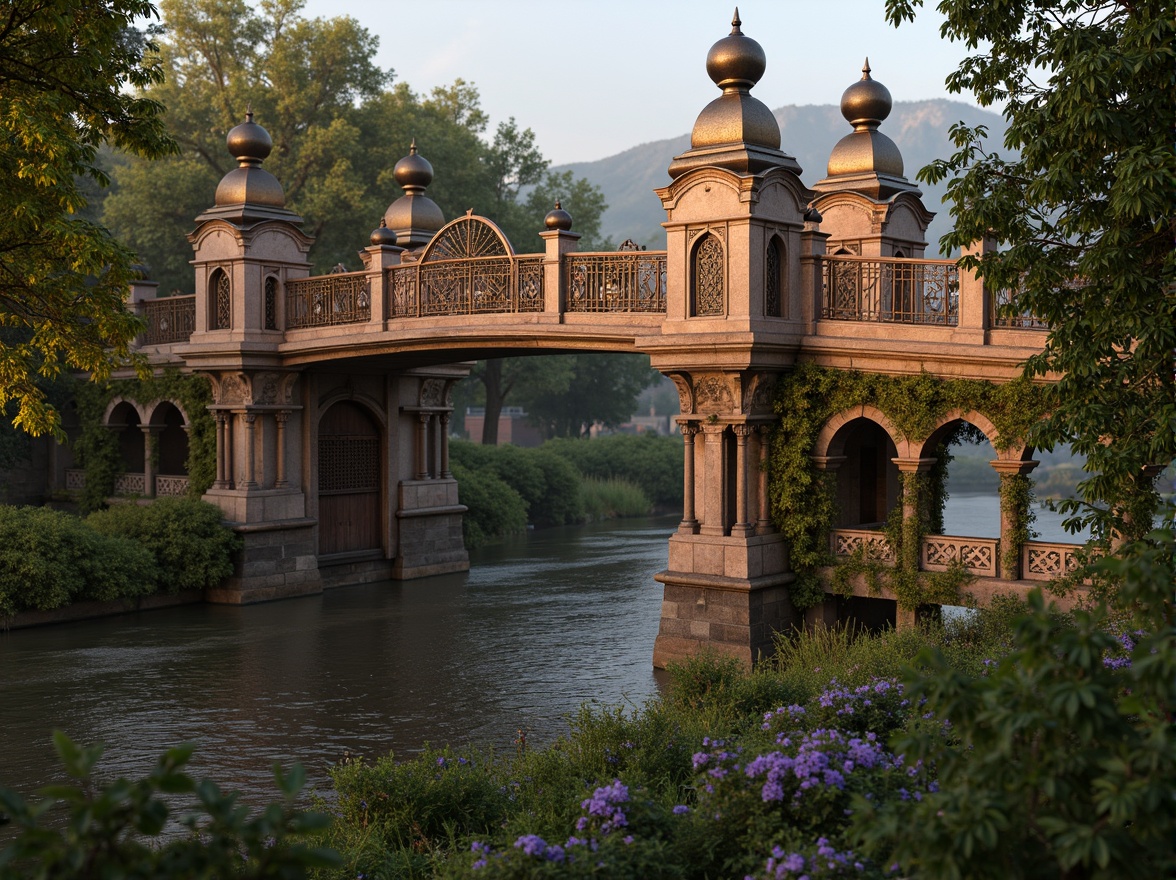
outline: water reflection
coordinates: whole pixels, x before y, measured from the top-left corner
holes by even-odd
[[[661,589],[651,576],[666,565],[667,541],[674,519],[613,522],[580,528],[539,531],[476,555],[469,574],[344,588],[315,597],[248,607],[196,606],[0,635],[0,783],[28,792],[53,780],[58,769],[47,734],[58,727],[80,742],[106,742],[105,775],[142,774],[165,748],[185,740],[199,744],[191,769],[241,792],[256,804],[273,796],[270,765],[301,760],[318,786],[326,784],[325,768],[346,750],[359,754],[410,753],[426,742],[510,747],[518,729],[526,729],[531,742],[549,741],[566,727],[563,718],[586,700],[639,704],[658,689],[650,658],[660,612]]]

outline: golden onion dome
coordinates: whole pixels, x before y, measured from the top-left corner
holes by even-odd
[[[548,212],[544,219],[545,227],[550,230],[570,231],[572,227],[572,217],[568,212],[562,209],[560,201],[557,200],[552,211]]]
[[[896,144],[888,137],[878,131],[879,124],[889,115],[892,108],[892,99],[888,88],[870,78],[871,69],[867,58],[864,65],[861,79],[845,90],[841,102],[841,113],[854,127],[854,131],[842,138],[835,146],[830,156],[827,171],[829,177],[853,174],[882,174],[897,178],[903,178],[904,168],[901,154]]]
[[[425,189],[433,179],[433,170],[431,164],[417,152],[415,138],[411,144],[409,154],[397,162],[393,170],[393,177],[406,193],[390,204],[384,215],[385,225],[396,234],[396,245],[407,248],[424,246],[445,223],[440,207],[425,194]]]
[[[226,138],[227,150],[238,160],[238,167],[227,173],[218,184],[215,196],[215,205],[220,206],[243,204],[280,208],[285,207],[285,196],[280,182],[260,165],[272,151],[273,143],[269,133],[261,126],[253,121],[253,112],[248,110],[245,121],[231,129]]]
[[[432,182],[434,174],[431,164],[423,157],[418,154],[415,139],[412,140],[409,154],[398,161],[394,167],[393,176],[396,182],[407,191],[418,190],[422,191]]]
[[[751,89],[762,77],[766,68],[766,54],[758,42],[742,34],[737,6],[732,21],[732,33],[713,44],[707,55],[706,70],[711,79],[721,88],[733,87]]]
[[[380,224],[370,235],[370,243],[374,246],[395,246],[397,242],[397,237],[395,232],[387,227],[385,219],[381,217]]]

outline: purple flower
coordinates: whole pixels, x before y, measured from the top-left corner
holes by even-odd
[[[686,814],[690,812],[690,807],[686,805],[677,805],[673,807],[672,812],[675,815],[682,815]]]

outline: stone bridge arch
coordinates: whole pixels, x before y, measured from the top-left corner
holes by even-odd
[[[911,445],[885,414],[876,407],[867,404],[855,406],[831,417],[819,433],[811,456],[819,468],[834,472],[836,480],[836,493],[841,516],[840,527],[878,527],[884,522],[888,513],[900,501],[901,491],[897,461],[911,458]]]

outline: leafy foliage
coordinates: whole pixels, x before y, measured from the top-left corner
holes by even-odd
[[[1176,25],[1170,4],[1161,0],[1127,3],[1092,0],[1012,0],[997,7],[947,0],[938,6],[945,19],[941,34],[977,50],[946,81],[951,92],[971,92],[981,106],[1001,105],[1008,124],[1001,153],[982,127],[954,126],[955,155],[923,168],[918,179],[931,183],[947,179],[954,229],[942,241],[955,248],[990,235],[1004,246],[980,259],[966,258],[994,290],[1013,291],[1009,314],[1036,316],[1050,327],[1044,351],[1028,360],[1028,375],[1056,378],[1046,391],[1048,416],[1028,435],[1033,445],[1069,444],[1089,462],[1080,490],[1087,506],[1065,501],[1063,510],[1080,511],[1083,522],[1132,537],[1148,531],[1157,500],[1147,465],[1163,465],[1176,458],[1176,383],[1172,354],[1176,346],[1176,218],[1171,209],[1171,193],[1176,190],[1176,158],[1167,127],[1156,122],[1171,118],[1173,64],[1176,59]],[[887,15],[894,24],[913,17],[921,0],[887,0]]]
[[[683,465],[682,442],[680,437],[657,437],[649,434],[637,436],[619,434],[591,439],[559,439],[550,441],[542,447],[572,462],[584,477],[600,479],[622,479],[639,487],[656,506],[663,509],[681,507],[683,495]]]
[[[154,17],[155,7],[141,0],[120,0],[99,4],[67,0],[13,0],[0,11],[0,164],[6,171],[0,178],[0,341],[0,409],[16,400],[15,425],[32,434],[62,433],[60,412],[48,402],[41,380],[54,378],[68,370],[83,370],[102,379],[129,357],[129,344],[142,325],[124,306],[124,294],[136,274],[133,253],[110,236],[107,230],[83,216],[88,180],[102,186],[108,182],[98,163],[98,149],[108,141],[130,154],[154,159],[174,151],[174,144],[165,133],[160,104],[131,92],[159,82],[161,71],[149,60],[152,34],[135,30],[136,20]]]
[[[59,731],[52,739],[72,783],[51,785],[43,790],[41,798],[30,802],[11,790],[0,788],[0,817],[15,826],[16,836],[0,853],[0,879],[75,880],[97,877],[127,880],[240,878],[250,880],[304,878],[311,869],[333,866],[340,860],[335,852],[312,845],[330,821],[326,815],[304,812],[292,807],[306,774],[298,765],[285,775],[275,766],[275,780],[284,799],[253,815],[236,803],[236,793],[224,794],[211,780],[195,780],[184,771],[194,747],[186,745],[168,750],[145,778],[96,785],[93,775],[102,751],[100,746],[80,747]],[[172,806],[177,796],[194,798],[194,809],[177,817],[186,834],[163,833],[175,819]],[[54,807],[62,808],[67,812],[62,822]]]

